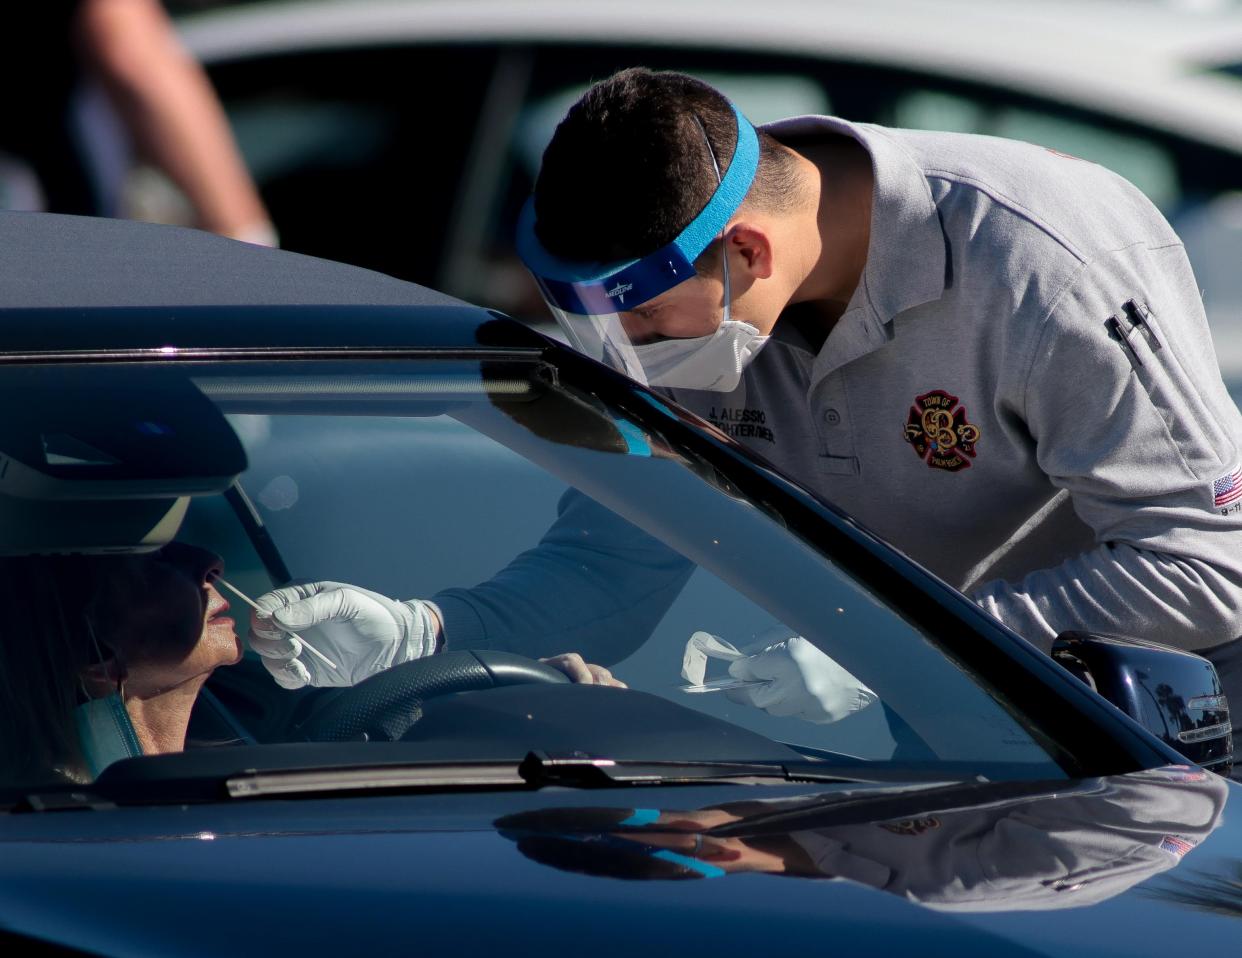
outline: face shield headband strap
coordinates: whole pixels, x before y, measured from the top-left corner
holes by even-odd
[[[759,149],[757,131],[734,106],[737,128],[736,147],[730,163],[708,203],[669,245],[638,259],[608,264],[571,262],[551,255],[539,242],[535,234],[534,197],[530,197],[523,208],[517,229],[517,249],[521,259],[537,280],[548,303],[567,312],[582,315],[606,315],[639,305],[695,275],[693,262],[721,232],[748,193],[758,167]]]

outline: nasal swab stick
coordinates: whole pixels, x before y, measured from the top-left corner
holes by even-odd
[[[213,581],[223,586],[264,617],[269,617],[271,613],[263,609],[253,600],[227,581],[220,577],[216,577]],[[339,669],[331,660],[300,636],[293,632],[285,630],[288,635],[299,640],[304,648],[333,670]]]

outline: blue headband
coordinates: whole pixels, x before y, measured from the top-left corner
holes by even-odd
[[[667,850],[648,852],[652,858],[660,859],[694,872],[705,878],[713,878],[722,877],[727,874],[724,869],[714,865],[689,856],[683,855]]]
[[[534,196],[528,198],[519,218],[516,243],[520,258],[536,279],[549,302],[569,313],[599,315],[614,313],[639,305],[695,275],[693,263],[719,234],[747,195],[757,170],[759,155],[758,137],[753,125],[733,106],[738,128],[733,158],[708,203],[670,244],[638,259],[607,264],[574,262],[555,257],[542,246],[535,234]]]

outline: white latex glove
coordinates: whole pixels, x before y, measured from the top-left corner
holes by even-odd
[[[805,638],[795,636],[769,646],[759,653],[734,660],[729,667],[730,676],[744,680],[768,680],[765,684],[749,688],[728,690],[725,694],[733,701],[762,709],[775,716],[796,717],[813,723],[824,724],[837,721],[872,704],[879,696]]]
[[[438,619],[429,604],[416,599],[401,602],[351,584],[322,581],[273,590],[258,597],[255,601],[265,614],[251,612],[250,644],[278,684],[291,690],[305,686],[349,686],[395,665],[429,655],[435,651]],[[287,632],[295,632],[339,667],[335,671],[311,654],[304,654],[303,644]]]

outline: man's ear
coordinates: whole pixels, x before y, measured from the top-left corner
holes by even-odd
[[[773,254],[771,238],[768,232],[755,224],[742,221],[732,226],[725,236],[726,250],[740,256],[745,263],[752,278],[759,279],[768,279],[773,273]]]

